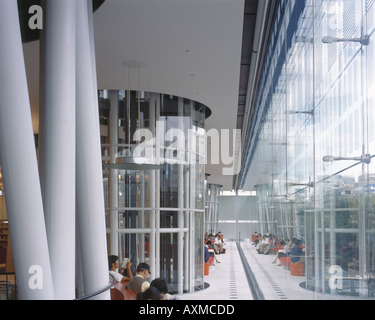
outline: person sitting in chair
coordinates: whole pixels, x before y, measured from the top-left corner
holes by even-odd
[[[304,262],[304,252],[302,248],[301,247],[301,242],[300,240],[296,240],[294,245],[291,249],[290,253],[291,259],[291,263],[299,263]]]
[[[145,263],[140,263],[137,267],[136,274],[131,281],[129,281],[126,285],[127,288],[131,290],[137,295],[138,295],[138,293],[146,291],[150,286],[150,284],[146,279],[150,273],[150,268],[149,264]]]

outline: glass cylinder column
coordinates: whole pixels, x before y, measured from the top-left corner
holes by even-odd
[[[119,256],[120,263],[130,261],[135,269],[138,263],[145,262],[150,264],[152,278],[161,277],[167,281],[170,293],[192,292],[203,288],[203,250],[205,155],[205,139],[204,122],[210,111],[206,106],[191,100],[169,95],[141,91],[119,90],[104,90],[99,92],[99,102],[101,118],[101,129],[104,172],[104,186],[107,197],[107,230],[109,247],[108,251]],[[111,110],[115,105],[116,111]]]

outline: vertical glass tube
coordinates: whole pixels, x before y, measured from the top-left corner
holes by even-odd
[[[110,145],[118,148],[117,156],[109,161],[107,157],[103,157],[104,167],[109,170],[116,169],[119,186],[118,193],[119,201],[117,205],[113,204],[108,211],[114,212],[119,222],[119,229],[110,231],[110,242],[118,237],[119,243],[118,254],[121,260],[131,261],[135,267],[139,262],[148,262],[151,267],[151,277],[162,277],[168,282],[170,292],[180,293],[193,291],[203,287],[203,242],[204,208],[204,155],[198,153],[202,151],[201,145],[204,141],[205,106],[196,103],[187,99],[158,93],[139,92],[128,90],[125,95],[112,95],[106,99],[102,99],[100,108],[103,115],[102,132],[107,132],[108,122],[104,121],[105,113],[111,114],[110,108],[116,104],[109,99],[118,99],[118,137]],[[106,141],[107,137],[103,136],[102,141]],[[98,96],[105,97],[101,92]]]

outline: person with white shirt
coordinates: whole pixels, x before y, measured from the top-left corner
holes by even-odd
[[[110,255],[108,258],[109,268],[109,273],[116,281],[117,282],[126,281],[130,281],[133,277],[131,271],[130,273],[131,262],[128,262],[126,266],[128,270],[128,276],[123,276],[122,273],[124,268],[121,268],[119,273],[119,260],[118,256],[114,255]]]
[[[219,254],[223,252],[224,242],[220,237],[219,233],[215,235],[215,239],[214,241],[215,247],[216,247]]]
[[[269,238],[265,236],[264,235],[261,239],[260,243],[259,243],[257,251],[259,252],[257,253],[263,254],[267,252],[268,251],[270,242],[269,243]]]

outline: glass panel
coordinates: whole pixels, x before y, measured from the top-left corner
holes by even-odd
[[[246,184],[257,191],[259,226],[261,235],[271,231],[280,238],[286,239],[299,238],[306,244],[304,286],[310,290],[340,296],[358,296],[364,299],[375,296],[375,289],[368,277],[374,275],[375,263],[374,245],[375,223],[375,170],[373,158],[375,154],[374,104],[375,72],[375,41],[359,43],[367,35],[373,36],[375,28],[375,1],[337,0],[309,0],[280,3],[262,73],[263,77],[259,82],[259,94],[255,103],[256,117],[251,138],[250,161]],[[344,279],[340,279],[342,285],[339,289],[331,284],[332,268],[337,268]]]
[[[150,228],[151,226],[150,220],[151,214],[151,210],[126,210],[124,211],[120,211],[118,217],[118,226],[120,229],[139,228]]]
[[[204,270],[204,252],[203,248],[204,240],[204,212],[200,212],[193,214],[194,218],[193,217],[194,225],[194,236],[193,240],[194,246],[193,250],[194,262],[194,284],[195,290],[199,290],[204,289],[204,276],[203,278]]]
[[[133,275],[135,275],[136,267],[140,262],[145,262],[150,264],[149,253],[150,247],[149,238],[149,234],[140,233],[132,234],[120,234],[118,238],[119,240],[119,257],[120,265],[126,266],[127,261],[132,263],[132,267],[131,267]]]

